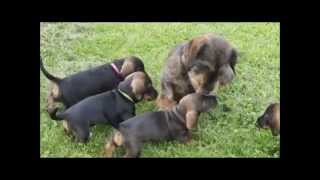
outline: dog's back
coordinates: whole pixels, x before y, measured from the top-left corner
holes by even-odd
[[[60,82],[59,87],[61,91],[63,101],[67,107],[71,106],[85,98],[90,96],[114,89],[122,81],[116,75],[113,71],[110,64],[106,64],[84,71],[80,72],[65,78]]]

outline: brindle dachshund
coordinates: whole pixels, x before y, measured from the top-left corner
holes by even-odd
[[[47,111],[52,119],[56,119],[55,115],[58,109],[54,106],[56,102],[61,102],[68,108],[73,105],[85,98],[94,95],[107,91],[111,90],[117,87],[120,82],[127,76],[134,72],[141,71],[145,72],[143,62],[139,58],[132,56],[121,59],[118,59],[109,64],[100,65],[100,66],[83,71],[77,73],[64,78],[59,78],[52,75],[45,69],[43,65],[42,59],[40,56],[40,67],[45,76],[49,79],[52,83],[49,94],[47,98]]]
[[[201,112],[207,112],[213,107],[217,105],[217,101],[216,96],[194,93],[186,96],[181,99],[178,105],[177,105],[172,109],[167,111],[149,112],[136,116],[121,123],[119,127],[119,131],[116,132],[112,138],[105,146],[105,156],[111,157],[116,147],[124,145],[126,152],[125,157],[140,157],[140,151],[144,142],[152,140],[177,140],[183,143],[190,143],[191,139],[191,134],[190,130],[197,126],[198,117]]]
[[[210,33],[194,38],[191,41],[177,46],[170,52],[164,69],[162,74],[161,83],[161,91],[157,101],[157,104],[160,109],[169,109],[175,105],[181,98],[190,93],[196,92],[201,93],[209,94],[212,90],[217,91],[219,85],[224,85],[230,83],[234,77],[235,73],[235,67],[237,60],[237,51],[225,40],[223,38],[211,33]]]
[[[273,135],[276,136],[280,134],[280,103],[275,103],[270,105],[269,105],[264,114],[257,119],[256,126],[259,128],[263,128],[265,129],[270,128]]]
[[[89,127],[98,123],[110,123],[114,128],[118,129],[119,123],[134,116],[135,116],[135,103],[136,103],[142,100],[152,100],[156,98],[158,94],[152,85],[152,82],[149,76],[144,72],[135,72],[129,76],[123,81],[119,84],[117,89],[92,96],[86,98],[74,105],[69,108],[65,111],[56,113],[57,120],[66,120],[67,124],[64,127],[66,132],[71,135],[73,134],[76,139],[76,141],[86,143],[90,137]]]

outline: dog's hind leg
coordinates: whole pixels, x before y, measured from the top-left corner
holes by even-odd
[[[71,136],[72,134],[72,132],[69,125],[68,121],[64,120],[63,119],[62,124],[64,129],[64,133],[65,132],[67,136]]]
[[[136,140],[130,139],[132,140],[127,141],[124,143],[126,150],[126,154],[123,156],[126,158],[136,158],[140,157],[141,151],[142,142]]]
[[[50,116],[50,117],[54,116],[54,115],[57,111],[57,106],[56,108],[55,104],[60,98],[60,93],[58,85],[55,83],[51,83],[49,90],[49,93],[47,97],[47,102],[46,109]]]
[[[112,137],[110,141],[106,143],[105,147],[105,151],[104,153],[106,157],[112,157],[112,155],[115,149],[118,147],[123,145],[124,139],[123,135],[118,131],[112,136]]]
[[[69,121],[69,124],[71,128],[74,133],[74,134],[76,137],[76,142],[85,143],[87,143],[89,139],[90,135],[89,126],[90,125],[82,123],[80,124],[71,124]]]

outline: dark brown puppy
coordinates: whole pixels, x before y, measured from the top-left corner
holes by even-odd
[[[42,58],[40,56],[40,67],[42,71],[47,78],[52,81],[49,94],[47,98],[47,110],[51,118],[55,119],[54,115],[58,109],[54,106],[56,102],[62,102],[67,108],[75,104],[85,98],[94,95],[107,91],[111,90],[117,87],[120,82],[127,76],[134,72],[139,71],[144,71],[144,65],[142,61],[136,57],[132,56],[125,58],[116,60],[109,64],[105,64],[100,66],[83,71],[77,73],[64,78],[59,78],[52,75],[45,69],[42,62]]]
[[[161,91],[157,101],[157,104],[160,109],[169,109],[177,103],[181,98],[190,93],[196,92],[201,93],[209,94],[213,89],[217,90],[219,85],[225,85],[233,80],[235,73],[235,67],[237,60],[237,51],[225,40],[223,38],[211,33],[209,33],[204,35],[197,37],[186,43],[177,46],[170,52],[164,69],[162,74],[161,83]]]
[[[59,112],[56,113],[57,120],[66,120],[67,124],[65,127],[67,132],[71,132],[75,136],[77,141],[82,142],[87,142],[89,138],[89,127],[98,123],[107,123],[111,124],[114,128],[118,129],[119,124],[123,121],[134,116],[135,116],[135,103],[136,103],[144,99],[147,100],[152,100],[156,98],[158,94],[152,85],[152,81],[146,73],[142,72],[135,72],[119,84],[118,89],[110,91],[105,92],[100,94],[88,97],[76,104],[67,109],[66,111],[61,113]]]
[[[260,116],[257,120],[256,126],[259,128],[263,128],[265,129],[270,128],[272,132],[273,135],[276,136],[280,134],[280,103],[275,103],[268,106],[268,107],[262,116]]]
[[[190,143],[191,139],[191,134],[190,129],[196,127],[199,116],[201,112],[207,112],[213,107],[217,105],[217,101],[216,96],[194,93],[186,96],[181,99],[178,105],[171,110],[154,112],[149,112],[136,116],[125,121],[120,124],[119,130],[105,146],[105,155],[110,157],[115,148],[119,146],[124,145],[126,149],[126,153],[125,157],[137,157],[140,155],[140,151],[144,142],[148,141],[171,140],[177,140],[183,143]]]

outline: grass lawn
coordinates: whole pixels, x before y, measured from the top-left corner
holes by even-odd
[[[41,23],[41,34],[40,49],[45,65],[49,72],[60,77],[66,76],[84,69],[110,62],[114,59],[132,55],[138,56],[144,61],[146,70],[151,77],[156,88],[160,90],[160,81],[161,70],[170,49],[179,43],[189,40],[193,37],[208,32],[214,32],[223,36],[240,51],[239,63],[236,67],[237,75],[233,82],[228,86],[220,88],[219,94],[219,106],[212,111],[213,119],[207,114],[202,114],[199,121],[198,129],[194,131],[192,144],[186,145],[175,142],[146,143],[142,151],[142,157],[279,157],[280,149],[280,137],[273,137],[269,131],[255,129],[255,121],[264,111],[270,103],[280,101],[280,23],[274,23]],[[101,157],[106,137],[110,137],[113,131],[110,125],[98,125],[91,128],[92,136],[88,144],[76,144],[71,142],[70,138],[65,135],[61,123],[50,119],[45,109],[49,81],[41,72],[40,81],[40,149],[41,157]],[[156,110],[155,102],[142,102],[136,105],[137,114]],[[118,157],[124,154],[124,149],[120,149],[114,154]],[[223,112],[223,105],[232,108],[230,112]]]

